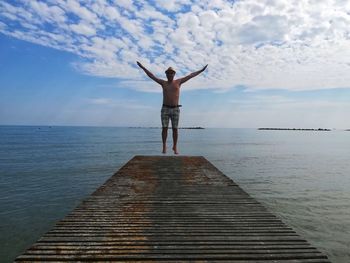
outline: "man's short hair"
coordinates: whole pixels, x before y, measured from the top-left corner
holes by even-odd
[[[176,71],[171,67],[170,67],[164,72],[166,73],[170,73],[171,72],[176,73]]]

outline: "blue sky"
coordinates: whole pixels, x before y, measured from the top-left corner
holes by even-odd
[[[176,68],[178,76],[182,76],[209,64],[207,71],[183,85],[180,102],[183,105],[180,126],[229,127],[263,127],[349,128],[347,121],[350,111],[349,101],[350,95],[350,5],[345,1],[262,1],[251,0],[243,1],[159,1],[124,0],[114,1],[90,1],[64,0],[26,1],[1,1],[0,6],[0,124],[37,125],[145,126],[160,126],[159,112],[162,99],[161,88],[145,76],[135,63],[138,59],[156,75],[164,78],[164,70],[169,66]]]

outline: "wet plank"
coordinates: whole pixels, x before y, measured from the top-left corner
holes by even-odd
[[[79,205],[26,251],[16,259],[16,262],[39,262],[96,261],[183,262],[194,261],[213,262],[329,262],[325,254],[315,248],[248,194],[203,157],[136,156]]]

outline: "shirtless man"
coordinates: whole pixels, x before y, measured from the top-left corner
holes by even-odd
[[[168,129],[169,117],[172,123],[173,137],[173,148],[174,154],[178,154],[177,144],[178,134],[178,124],[180,111],[179,107],[182,107],[179,104],[180,86],[187,81],[203,72],[207,67],[208,65],[204,66],[201,70],[194,72],[184,77],[178,79],[174,79],[176,72],[173,68],[169,67],[165,72],[166,74],[167,80],[159,79],[152,73],[144,67],[141,63],[137,61],[137,65],[153,80],[162,86],[163,92],[163,105],[161,110],[162,132],[162,136],[163,148],[162,153],[165,154],[166,152],[166,144]]]

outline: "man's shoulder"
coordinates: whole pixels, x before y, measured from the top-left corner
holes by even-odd
[[[175,83],[180,85],[182,81],[183,78],[182,77],[174,80]]]
[[[166,80],[162,79],[157,79],[160,81],[158,82],[162,87],[166,82]]]

